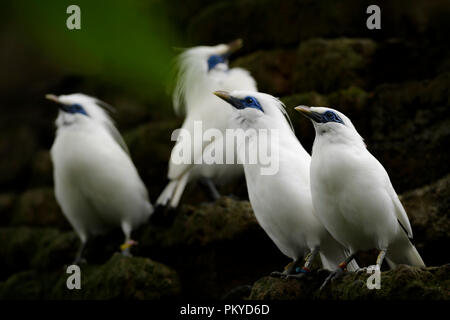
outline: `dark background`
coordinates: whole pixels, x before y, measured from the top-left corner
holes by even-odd
[[[154,203],[166,182],[165,176],[171,148],[170,134],[183,121],[172,112],[169,88],[173,83],[172,62],[179,49],[197,45],[213,45],[239,38],[244,39],[244,47],[231,58],[231,65],[247,68],[257,80],[259,90],[280,97],[285,103],[301,143],[310,151],[314,135],[313,127],[292,110],[296,105],[333,106],[350,117],[371,151],[385,167],[410,216],[418,248],[427,264],[438,265],[448,262],[449,213],[450,61],[449,49],[450,5],[448,1],[367,1],[259,0],[225,1],[200,0],[186,1],[168,0],[161,1],[76,1],[81,8],[81,30],[70,31],[66,27],[66,8],[72,1],[12,1],[3,3],[0,25],[0,231],[4,248],[0,248],[0,297],[70,298],[43,287],[35,272],[45,273],[56,284],[55,269],[68,262],[76,246],[76,239],[54,200],[51,163],[48,152],[54,137],[55,107],[43,98],[46,93],[62,94],[80,92],[95,96],[114,106],[117,111],[113,116],[129,147],[134,161]],[[237,286],[249,284],[287,262],[256,224],[247,203],[226,198],[214,206],[199,206],[206,198],[198,186],[192,185],[185,194],[182,207],[174,227],[138,231],[142,246],[137,253],[169,265],[179,273],[181,285],[177,295],[208,298],[221,296]],[[90,260],[102,265],[115,250],[119,236],[103,239],[91,251]],[[381,30],[368,30],[366,9],[372,3],[381,7]],[[223,194],[233,194],[246,199],[245,183],[240,182],[222,189]],[[86,297],[113,297],[94,293]],[[116,297],[129,297],[121,291]],[[20,286],[36,288],[30,292]]]

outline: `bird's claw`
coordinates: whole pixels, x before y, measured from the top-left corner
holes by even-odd
[[[367,271],[367,267],[361,267],[363,268],[358,268],[356,271],[357,274],[366,273]]]
[[[299,273],[295,274],[290,274],[285,277],[288,279],[300,279],[304,278],[307,274],[308,273]]]
[[[135,246],[139,243],[135,241],[130,239],[131,240],[127,240],[124,244],[123,243],[120,247],[122,255],[125,256],[129,257],[132,256],[130,249],[133,246]]]
[[[87,260],[84,258],[76,258],[72,263],[72,265],[76,265],[85,264],[87,263]]]
[[[286,273],[277,271],[272,271],[274,272],[271,272],[270,276],[276,278],[285,278],[287,277]]]
[[[321,291],[330,281],[332,282],[340,277],[344,274],[344,271],[340,268],[331,272],[330,273],[321,286],[319,290]]]

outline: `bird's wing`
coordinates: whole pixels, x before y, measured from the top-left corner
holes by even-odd
[[[407,235],[411,240],[413,236],[411,225],[405,210],[402,205],[394,188],[393,187],[388,174],[384,167],[373,156],[371,157],[377,161],[379,170],[382,171],[382,175],[380,174],[384,179],[386,190],[390,197],[394,205],[395,213],[397,219],[400,225]]]
[[[393,202],[395,209],[396,216],[400,225],[410,239],[414,238],[413,237],[412,229],[407,214],[394,189],[389,180],[389,193]]]
[[[105,122],[106,126],[109,132],[113,138],[124,151],[129,155],[130,155],[129,149],[128,148],[123,138],[120,133],[117,129],[112,123],[108,122]]]

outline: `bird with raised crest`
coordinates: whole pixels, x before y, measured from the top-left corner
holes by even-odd
[[[211,141],[203,141],[201,137],[194,136],[195,123],[200,123],[203,131],[213,128],[224,132],[228,124],[227,119],[230,112],[224,108],[224,102],[216,98],[211,92],[218,90],[230,90],[241,88],[251,91],[257,90],[255,81],[247,71],[241,68],[230,68],[228,64],[229,56],[242,46],[242,40],[238,39],[228,44],[221,44],[214,46],[201,46],[190,48],[181,53],[177,61],[177,70],[178,74],[175,88],[173,92],[173,107],[178,114],[185,113],[185,119],[181,129],[187,131],[193,139],[201,139],[199,144],[187,139],[178,139],[173,149],[169,164],[168,176],[169,182],[156,201],[157,207],[166,207],[173,209],[177,207],[186,186],[190,181],[199,181],[208,188],[211,198],[215,200],[221,197],[215,185],[222,185],[241,176],[243,171],[240,164],[208,164],[197,160],[202,158],[202,154],[209,148],[216,146],[223,146],[224,158],[231,142],[227,141],[225,136]],[[181,149],[190,150],[190,161],[179,163],[173,160],[173,154]]]

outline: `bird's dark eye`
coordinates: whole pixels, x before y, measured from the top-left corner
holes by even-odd
[[[247,97],[246,99],[245,97],[245,102],[250,105],[251,104],[254,102],[253,98],[249,97]]]
[[[335,114],[333,112],[329,111],[326,111],[324,115],[327,120],[334,120],[335,118]]]

